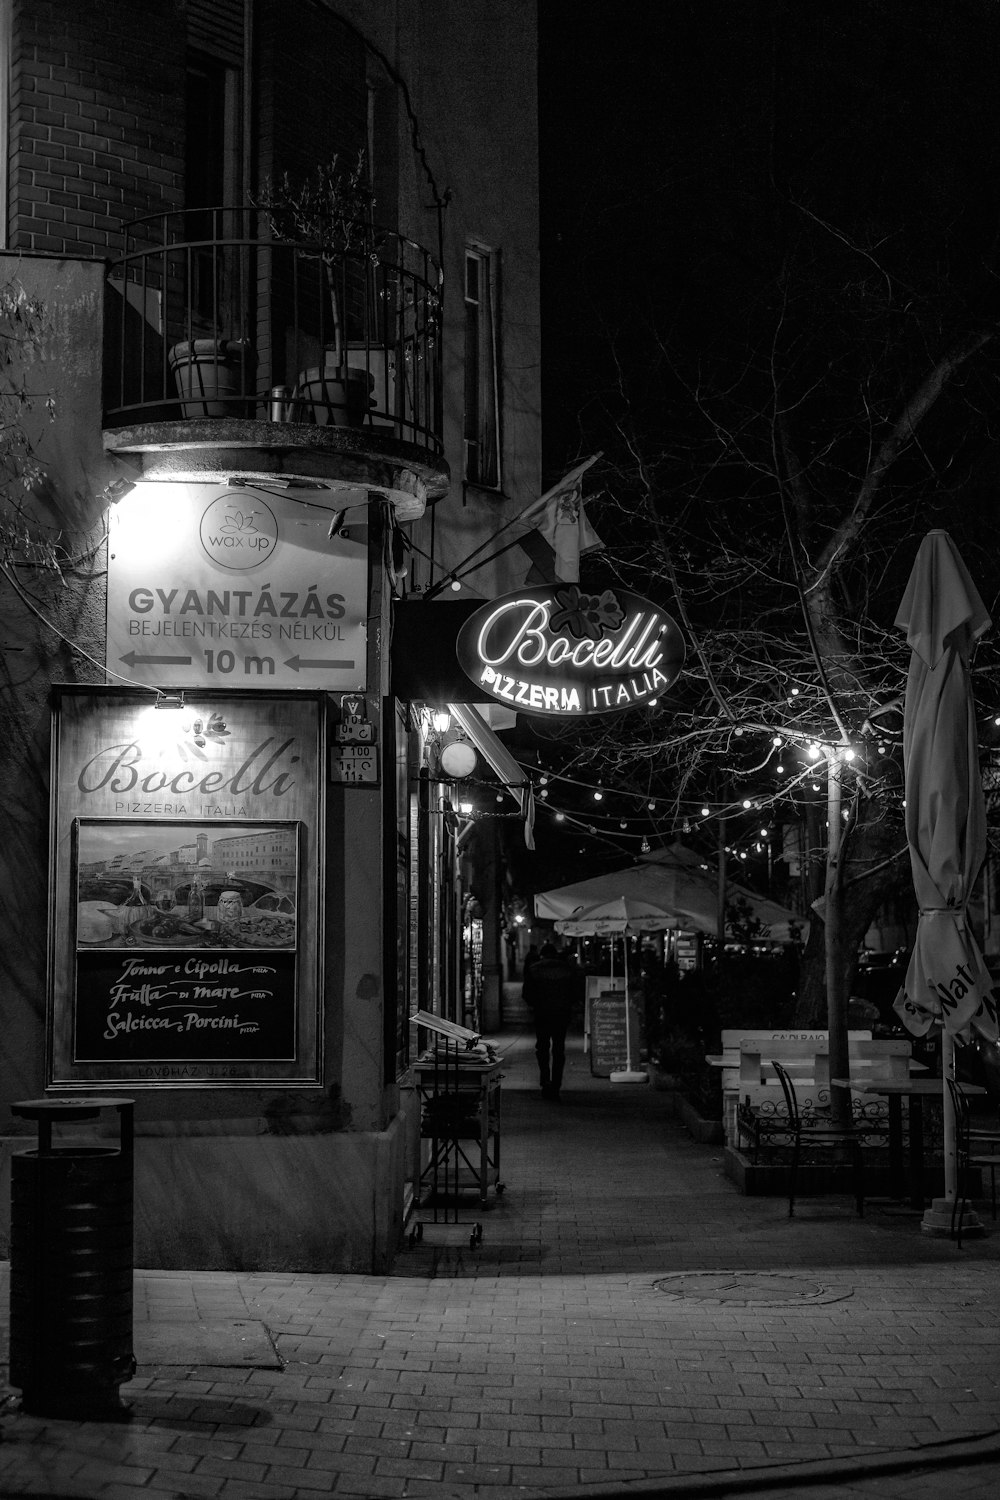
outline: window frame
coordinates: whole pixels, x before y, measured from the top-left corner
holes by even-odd
[[[503,471],[502,456],[499,261],[499,252],[473,239],[465,243],[463,258],[463,300],[465,312],[465,379],[463,413],[463,476],[466,484],[493,491],[502,490]],[[476,289],[471,293],[470,264],[477,266]],[[491,462],[483,462],[487,448],[492,448]]]

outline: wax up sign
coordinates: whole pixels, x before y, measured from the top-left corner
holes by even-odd
[[[110,524],[107,621],[107,669],[112,679],[159,686],[280,687],[333,690],[364,689],[366,676],[367,543],[330,533],[341,514],[344,496],[333,509],[330,492],[318,488],[284,493],[247,484],[235,486],[201,483],[142,482],[112,511]]]
[[[575,583],[524,589],[483,606],[466,621],[457,638],[457,658],[467,676],[489,696],[525,712],[565,718],[607,713],[647,705],[676,680],[684,661],[683,639],[675,622],[650,601],[626,591],[607,589],[598,594],[586,593]]]

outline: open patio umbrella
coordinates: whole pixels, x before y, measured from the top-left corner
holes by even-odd
[[[624,954],[626,1068],[611,1072],[611,1082],[647,1082],[647,1074],[633,1067],[630,1015],[628,949],[627,936],[630,932],[661,931],[674,924],[669,916],[653,904],[634,897],[622,895],[589,905],[579,905],[570,916],[556,921],[556,930],[569,936],[622,934]]]
[[[556,920],[572,918],[579,908],[589,908],[619,898],[646,903],[663,917],[662,927],[715,935],[718,927],[718,882],[715,870],[698,854],[676,843],[636,865],[538,893],[533,897],[536,916]],[[779,943],[800,938],[809,925],[802,917],[743,886],[726,881],[727,901],[739,901],[761,924],[762,934]]]
[[[986,852],[985,802],[978,763],[975,712],[968,667],[972,644],[990,627],[991,620],[961,557],[947,533],[935,529],[922,540],[895,622],[906,631],[911,654],[904,709],[905,826],[919,914],[916,938],[905,981],[894,1007],[911,1034],[924,1035],[936,1027],[942,1034],[945,1183],[945,1203],[924,1217],[925,1230],[950,1229],[950,1215],[957,1189],[955,1124],[947,1078],[954,1076],[954,1041],[969,1039],[973,1028],[989,1040],[997,1041],[997,1016],[991,981],[967,919],[968,904]]]

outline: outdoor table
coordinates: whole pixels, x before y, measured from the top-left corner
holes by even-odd
[[[924,1097],[943,1098],[944,1081],[938,1077],[912,1077],[908,1079],[831,1079],[832,1086],[863,1094],[886,1096],[888,1103],[890,1180],[894,1197],[907,1198],[903,1157],[902,1097],[910,1100],[910,1147],[909,1151],[910,1183],[909,1201],[912,1208],[922,1212],[925,1205],[923,1186],[924,1149],[923,1144],[923,1102]],[[966,1094],[982,1094],[987,1091],[982,1086],[962,1083]]]

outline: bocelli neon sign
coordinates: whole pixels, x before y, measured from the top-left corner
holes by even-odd
[[[489,696],[525,712],[565,717],[601,714],[642,706],[670,686],[679,674],[684,662],[684,644],[676,623],[649,600],[625,591],[608,589],[598,594],[584,593],[575,583],[525,589],[482,606],[464,623],[457,637],[457,656],[464,673]]]

